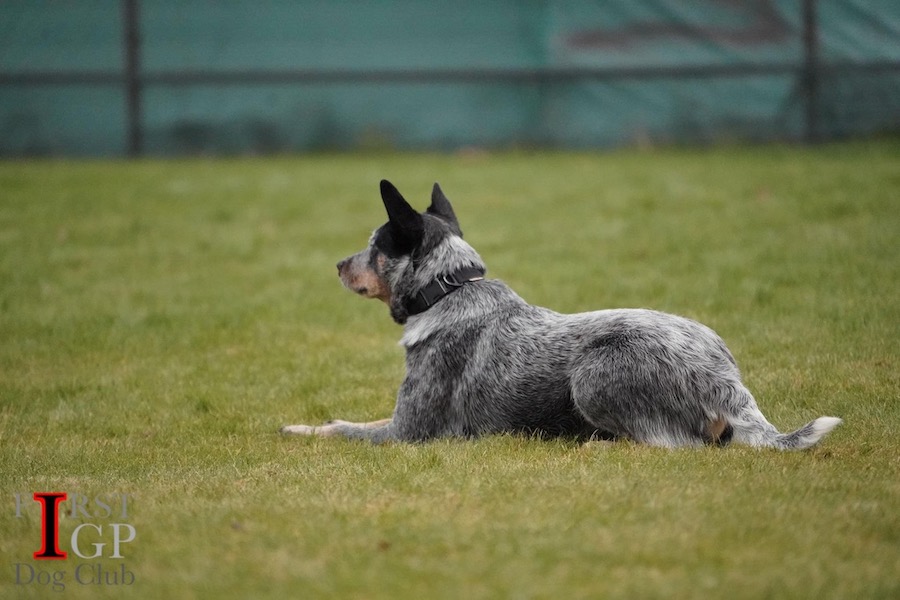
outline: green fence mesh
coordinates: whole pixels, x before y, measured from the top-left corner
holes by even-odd
[[[223,154],[364,148],[451,149],[466,147],[601,146],[785,139],[826,139],[900,131],[900,3],[895,0],[675,0],[434,2],[405,0],[360,1],[258,0],[201,1],[9,0],[0,3],[0,155]]]

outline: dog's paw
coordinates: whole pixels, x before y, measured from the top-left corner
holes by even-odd
[[[279,430],[282,435],[304,435],[308,436],[316,434],[316,427],[305,425],[285,425]]]

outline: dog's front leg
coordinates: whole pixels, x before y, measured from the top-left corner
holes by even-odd
[[[369,422],[357,423],[339,420],[330,421],[320,426],[298,425],[289,425],[281,427],[280,432],[287,435],[300,435],[325,437],[342,436],[353,439],[366,439],[376,442],[387,441],[394,438],[391,418]]]
[[[392,418],[366,423],[354,423],[343,421],[332,421],[320,426],[294,425],[281,427],[282,434],[330,437],[341,436],[352,439],[368,440],[374,443],[381,443],[391,441],[419,442],[447,435],[459,435],[461,428],[460,424],[449,416],[447,408],[448,404],[445,391],[446,387],[426,369],[426,377],[417,372],[414,377],[408,374],[398,392],[397,404]]]

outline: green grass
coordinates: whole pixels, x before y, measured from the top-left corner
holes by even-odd
[[[696,598],[896,598],[900,591],[900,144],[892,140],[803,149],[773,146],[689,151],[464,155],[369,155],[233,160],[0,162],[0,596],[96,598]],[[510,436],[379,447],[333,439],[282,439],[278,426],[337,418],[364,420],[388,417],[404,369],[399,333],[381,303],[362,301],[339,287],[335,261],[359,249],[384,217],[376,186],[389,177],[422,209],[435,178],[454,202],[468,239],[486,259],[491,276],[503,279],[529,301],[565,312],[624,306],[652,307],[693,317],[714,327],[729,344],[764,413],[784,431],[823,414],[841,416],[846,422],[813,451],[790,454],[733,447],[665,451],[627,443],[583,445]],[[29,497],[33,491],[131,495],[126,521],[138,531],[122,559],[32,561],[40,542],[40,513]],[[81,562],[134,573],[132,586],[79,585],[73,572]],[[16,563],[66,572],[65,592],[14,583]],[[118,521],[81,515],[61,520],[63,550],[77,524]],[[15,493],[24,496],[23,517],[15,517]]]

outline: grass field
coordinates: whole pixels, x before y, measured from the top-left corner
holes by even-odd
[[[232,160],[0,162],[0,596],[42,598],[885,598],[900,598],[900,142],[887,141],[806,148],[771,147],[590,153],[325,156]],[[726,339],[764,413],[784,431],[824,414],[843,417],[846,422],[812,451],[790,454],[734,447],[667,451],[625,443],[584,445],[511,436],[379,447],[333,439],[285,439],[276,433],[282,423],[386,418],[404,370],[399,330],[381,303],[362,301],[340,287],[333,264],[360,248],[384,217],[376,184],[386,176],[422,208],[436,179],[453,201],[468,239],[487,261],[490,276],[503,279],[529,301],[565,312],[624,306],[650,307],[697,318]],[[41,512],[31,493],[58,490],[93,499],[59,522],[67,561],[34,561],[41,539]],[[137,535],[111,559],[111,523],[130,524]],[[105,527],[80,529],[80,554],[89,556],[102,540],[100,558],[78,558],[71,547],[72,532],[84,523]]]

